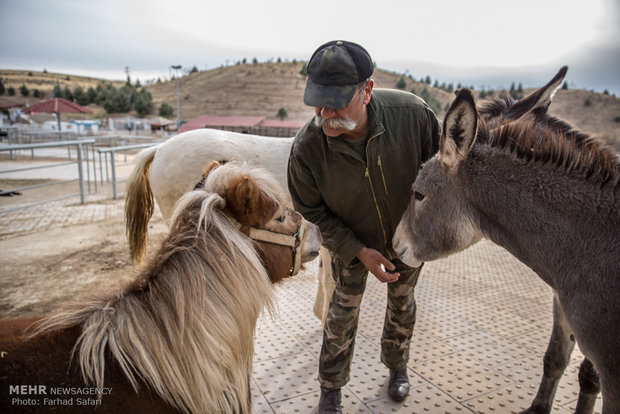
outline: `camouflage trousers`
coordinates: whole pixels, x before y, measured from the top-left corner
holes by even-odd
[[[349,381],[351,364],[353,356],[361,302],[369,273],[363,264],[357,261],[345,268],[340,260],[332,257],[332,266],[335,288],[324,325],[322,346],[319,363],[319,381],[322,387],[334,389],[341,388]],[[422,266],[401,271],[398,281],[388,284],[387,304],[381,342],[381,360],[389,369],[401,369],[407,365],[411,339],[415,322],[416,310],[414,291]]]

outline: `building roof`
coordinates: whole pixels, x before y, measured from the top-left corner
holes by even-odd
[[[263,120],[259,126],[266,128],[270,127],[281,128],[288,128],[299,129],[305,125],[306,121],[300,120],[282,120],[284,121],[276,120]]]
[[[25,109],[21,112],[28,114],[35,113],[92,113],[92,110],[62,98],[51,98],[53,99],[44,100]]]
[[[258,125],[264,118],[260,117],[238,116],[200,116],[186,123],[181,125],[181,132],[202,128],[217,127],[230,127],[249,128]]]

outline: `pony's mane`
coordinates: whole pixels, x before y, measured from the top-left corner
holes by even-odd
[[[620,158],[614,149],[594,137],[575,129],[567,123],[549,114],[538,116],[528,115],[516,120],[504,120],[500,117],[516,102],[509,96],[503,95],[486,101],[479,109],[480,115],[478,129],[477,143],[490,145],[499,149],[505,150],[526,161],[554,165],[567,173],[578,174],[581,178],[596,180],[604,184],[610,181],[616,184],[620,181]]]
[[[62,313],[45,318],[34,333],[47,332],[81,324],[82,333],[75,347],[84,378],[98,387],[103,387],[106,353],[112,355],[137,391],[140,380],[157,391],[168,403],[186,413],[205,413],[226,412],[249,413],[247,373],[251,371],[254,350],[253,343],[256,320],[266,306],[271,312],[273,296],[269,279],[250,240],[236,230],[222,211],[226,201],[216,193],[197,190],[186,194],[179,201],[173,213],[171,231],[159,249],[130,285],[112,295],[102,295]],[[219,171],[214,171],[212,184],[223,184],[232,167]],[[271,192],[273,187],[268,186],[262,189]],[[267,183],[258,175],[257,182]]]

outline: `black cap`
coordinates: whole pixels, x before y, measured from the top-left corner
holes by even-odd
[[[357,84],[367,79],[372,75],[374,68],[370,54],[361,46],[352,42],[338,40],[329,42],[321,46],[315,51],[310,60],[307,68],[308,78],[304,95],[304,103],[309,106],[333,108],[342,108],[348,105],[354,95]]]

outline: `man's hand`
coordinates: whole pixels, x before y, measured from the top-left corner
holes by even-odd
[[[399,273],[389,273],[395,270],[395,266],[378,251],[364,246],[357,255],[357,257],[368,270],[370,272],[380,281],[385,283],[389,283],[397,281],[400,275]]]

